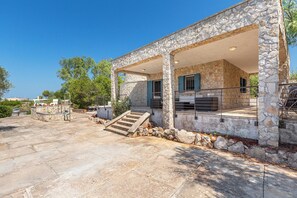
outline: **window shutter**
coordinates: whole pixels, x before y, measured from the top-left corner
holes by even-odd
[[[159,96],[163,97],[163,80],[161,78],[160,82],[161,90],[161,95]]]
[[[151,106],[152,94],[153,94],[152,91],[153,93],[152,81],[147,81],[147,106],[150,107]]]
[[[178,90],[180,93],[184,91],[185,81],[185,77],[183,76],[179,76],[178,79]]]
[[[196,74],[194,76],[194,87],[195,91],[199,91],[201,88],[201,77],[200,73]]]

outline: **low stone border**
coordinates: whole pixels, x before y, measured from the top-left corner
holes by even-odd
[[[193,144],[199,146],[205,146],[209,148],[213,148],[227,151],[240,154],[244,154],[251,157],[256,158],[262,161],[277,164],[284,164],[290,166],[288,167],[297,168],[297,152],[291,152],[289,151],[266,147],[261,147],[257,145],[250,146],[246,145],[241,141],[233,139],[228,139],[221,136],[218,136],[186,131],[187,130],[169,129],[164,129],[160,127],[151,128],[147,128],[139,127],[137,131],[134,135],[134,137],[139,136],[153,136],[183,143],[189,144]]]

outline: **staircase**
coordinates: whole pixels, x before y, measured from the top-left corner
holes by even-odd
[[[150,113],[144,112],[134,112],[128,111],[107,123],[105,126],[105,130],[111,132],[127,136],[127,135],[135,133],[139,126],[140,126],[145,123],[149,119],[150,115]]]

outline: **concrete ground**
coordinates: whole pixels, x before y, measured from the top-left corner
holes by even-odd
[[[0,197],[110,197],[236,197],[297,197],[297,172],[292,170],[256,162],[235,156],[229,153],[197,147],[193,147],[152,137],[134,138],[129,138],[102,131],[102,126],[93,123],[85,117],[79,117],[71,122],[44,122],[33,120],[27,116],[13,117],[0,120]]]

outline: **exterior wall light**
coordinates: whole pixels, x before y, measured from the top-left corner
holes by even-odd
[[[229,51],[234,51],[238,48],[235,46],[233,46],[229,48]]]

